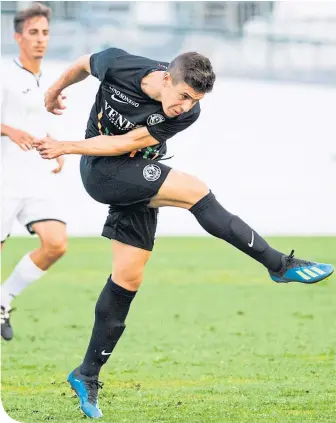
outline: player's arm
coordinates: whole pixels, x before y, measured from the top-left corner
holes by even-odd
[[[139,149],[155,145],[160,143],[155,138],[150,135],[146,127],[143,127],[130,131],[126,134],[122,135],[108,136],[102,135],[81,141],[73,142],[62,142],[65,153],[63,154],[79,154],[101,156],[117,156]]]
[[[60,77],[47,91],[55,91],[59,93],[66,88],[85,79],[91,74],[90,63],[90,55],[86,55],[81,57],[66,70]]]
[[[117,156],[132,152],[132,151],[159,144],[159,141],[149,134],[147,127],[142,127],[131,131],[123,135],[108,136],[102,135],[84,140],[80,141],[57,142],[49,138],[38,141],[34,143],[35,148],[39,151],[41,156],[46,159],[51,159],[66,154],[74,154],[100,156]]]
[[[35,139],[28,133],[5,124],[1,124],[1,136],[7,136],[24,151],[28,151],[32,149],[32,145]]]
[[[86,55],[81,57],[63,73],[57,81],[49,88],[45,94],[45,106],[48,112],[59,115],[62,114],[62,110],[66,108],[63,101],[66,97],[61,93],[64,89],[85,79],[89,76],[91,72],[90,65],[90,55]]]
[[[62,96],[62,91],[66,88],[87,78],[90,74],[102,81],[103,81],[107,72],[114,72],[114,63],[117,58],[126,53],[125,51],[117,48],[110,48],[103,51],[89,55],[82,56],[62,74],[60,78],[47,90],[45,97],[45,105],[47,110],[53,114],[60,115],[65,108],[64,102],[65,96]]]

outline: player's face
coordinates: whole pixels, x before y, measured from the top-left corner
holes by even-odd
[[[49,24],[47,19],[43,16],[39,16],[30,19],[24,22],[22,33],[15,33],[15,38],[19,46],[21,52],[24,53],[27,58],[32,60],[35,59],[41,59],[44,57],[47,47],[49,39]]]
[[[162,103],[162,107],[165,114],[169,117],[175,117],[190,110],[194,107],[196,103],[204,97],[204,93],[200,93],[196,91],[184,82],[174,83],[170,74],[166,73],[163,80],[163,87],[161,99]]]

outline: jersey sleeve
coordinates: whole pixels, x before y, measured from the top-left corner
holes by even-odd
[[[178,133],[186,129],[195,122],[198,118],[200,114],[200,110],[183,119],[179,120],[166,120],[160,123],[154,125],[150,125],[149,126],[147,122],[147,128],[150,134],[157,140],[161,143],[165,142],[167,139],[171,138]]]
[[[113,70],[115,61],[120,56],[127,54],[124,50],[116,48],[110,48],[100,52],[92,54],[90,58],[90,62],[91,74],[97,78],[101,81],[103,81],[108,70],[111,69]]]

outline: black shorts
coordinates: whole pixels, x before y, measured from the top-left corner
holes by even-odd
[[[80,167],[82,180],[86,190],[92,198],[101,203],[109,205],[109,213],[103,229],[102,236],[120,241],[120,242],[150,251],[153,249],[157,223],[158,209],[148,207],[149,202],[158,192],[166,178],[171,168],[161,163],[137,157],[132,158],[123,156],[119,157],[100,157],[82,156]]]

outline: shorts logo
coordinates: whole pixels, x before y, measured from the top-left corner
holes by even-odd
[[[143,174],[144,178],[148,181],[154,181],[158,180],[161,175],[161,169],[158,165],[152,164],[148,164],[143,170]]]
[[[147,124],[148,126],[152,126],[160,123],[165,121],[165,118],[160,114],[153,114],[149,116],[147,120]]]

